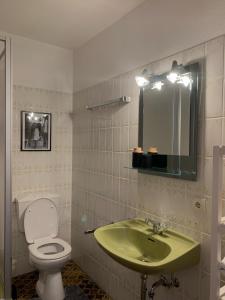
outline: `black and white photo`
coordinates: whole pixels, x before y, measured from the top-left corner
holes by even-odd
[[[22,111],[21,114],[21,150],[26,151],[50,151],[51,149],[51,113],[31,112]]]

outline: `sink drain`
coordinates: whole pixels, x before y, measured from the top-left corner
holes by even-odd
[[[137,258],[139,260],[143,262],[151,262],[152,261],[149,257],[143,256],[141,256]]]

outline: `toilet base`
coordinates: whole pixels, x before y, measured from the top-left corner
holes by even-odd
[[[61,272],[50,273],[42,271],[40,271],[39,276],[39,280],[37,281],[36,288],[37,293],[39,297],[43,300],[62,300],[65,298],[65,294],[63,286],[62,277]]]

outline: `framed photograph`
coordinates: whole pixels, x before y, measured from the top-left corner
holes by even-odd
[[[51,113],[32,112],[22,111],[21,114],[21,150],[24,151],[51,151]]]

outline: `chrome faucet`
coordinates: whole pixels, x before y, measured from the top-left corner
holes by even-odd
[[[152,224],[153,234],[162,234],[167,230],[168,226],[167,224],[163,223],[161,223],[158,221],[153,220],[149,218],[146,218],[145,221],[145,223],[149,225],[150,224]]]

